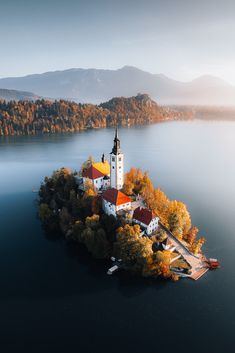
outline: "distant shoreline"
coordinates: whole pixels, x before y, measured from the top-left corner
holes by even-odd
[[[192,118],[192,112],[174,110],[168,107],[166,108],[161,107],[146,94],[139,94],[136,96],[127,98],[123,97],[117,97],[113,98],[107,102],[99,105],[87,104],[78,104],[74,102],[64,100],[56,101],[51,101],[43,99],[32,101],[0,101],[0,136],[19,135],[23,135],[54,134],[64,132],[69,132],[73,133],[89,129],[103,128],[117,126],[130,126],[152,124],[158,122],[164,121],[187,120]]]
[[[145,126],[152,125],[169,123],[176,122],[194,122],[198,121],[205,122],[230,122],[235,123],[235,116],[230,118],[225,118],[217,117],[219,118],[208,117],[204,117],[196,116],[198,117],[193,117],[189,119],[167,120],[163,121],[154,122],[150,124],[149,123],[132,125],[130,126],[120,126],[118,127],[128,128],[132,128]],[[12,138],[23,137],[31,137],[50,136],[54,136],[54,137],[62,135],[72,135],[86,132],[94,130],[113,129],[113,126],[107,126],[107,127],[85,128],[78,131],[70,132],[72,131],[66,131],[54,133],[50,132],[45,133],[41,132],[34,134],[2,135],[0,135],[0,139]]]
[[[227,121],[235,121],[235,106],[186,106],[188,105],[182,106],[177,106],[171,105],[170,108],[183,113],[184,112],[191,112],[192,114],[192,119],[207,120],[211,120],[218,121],[216,120]]]
[[[87,104],[78,104],[67,100],[51,101],[42,99],[34,101],[0,101],[0,136],[18,136],[41,135],[64,133],[74,133],[93,129],[97,129],[118,126],[128,127],[149,125],[161,122],[176,121],[190,121],[194,120],[211,121],[235,121],[235,107],[190,106],[160,106],[146,94],[138,94],[137,96],[128,98],[120,97],[116,97],[105,103],[99,105]]]

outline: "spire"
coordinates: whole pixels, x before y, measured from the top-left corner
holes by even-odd
[[[113,148],[111,153],[116,155],[120,153],[121,153],[120,145],[120,141],[118,135],[118,128],[116,125],[115,134],[114,143]]]
[[[115,133],[115,139],[118,139],[118,126],[116,126]]]

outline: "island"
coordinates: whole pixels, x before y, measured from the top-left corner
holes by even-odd
[[[111,260],[112,264],[107,273],[111,274],[120,269],[126,270],[145,277],[160,277],[176,281],[181,277],[186,277],[196,280],[205,274],[209,269],[218,267],[217,259],[207,259],[202,252],[202,246],[206,239],[202,236],[198,237],[198,228],[192,225],[190,214],[185,204],[179,201],[169,199],[160,188],[155,188],[147,172],[143,172],[139,169],[133,167],[125,175],[124,170],[124,154],[121,149],[120,139],[116,128],[112,149],[108,161],[102,153],[100,161],[94,161],[91,156],[85,161],[78,172],[66,168],[62,168],[54,172],[51,177],[46,177],[39,190],[39,216],[46,231],[55,234],[62,233],[67,240],[84,244],[87,249],[95,258]]]

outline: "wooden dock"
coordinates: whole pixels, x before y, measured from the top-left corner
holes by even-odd
[[[165,231],[168,235],[168,240],[171,245],[174,246],[176,250],[191,267],[191,271],[192,273],[187,277],[196,280],[197,280],[203,276],[209,269],[208,265],[206,262],[206,258],[202,255],[196,255],[189,251],[190,250],[168,230],[160,221],[159,223],[161,227],[161,228],[165,230]]]
[[[201,278],[209,269],[209,268],[204,267],[200,269],[193,272],[192,275],[191,275],[188,277],[196,281],[197,280]]]

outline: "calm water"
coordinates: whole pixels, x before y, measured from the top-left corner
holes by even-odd
[[[204,250],[208,256],[220,258],[223,267],[218,271],[209,273],[197,282],[182,280],[177,283],[144,280],[124,274],[108,277],[102,263],[94,261],[83,249],[73,249],[62,240],[51,240],[44,235],[36,215],[35,194],[32,189],[37,188],[45,175],[49,175],[54,169],[64,166],[78,169],[84,159],[90,154],[99,159],[103,152],[110,153],[114,131],[108,129],[85,132],[79,134],[35,137],[0,138],[0,327],[0,351],[33,353],[76,352],[84,353],[109,352],[221,352],[232,343],[235,326],[235,275],[235,122],[197,122],[168,123],[129,129],[120,129],[121,144],[124,152],[126,171],[132,164],[149,171],[155,183],[167,192],[168,196],[186,202],[192,215],[193,223],[198,226],[207,239]]]

